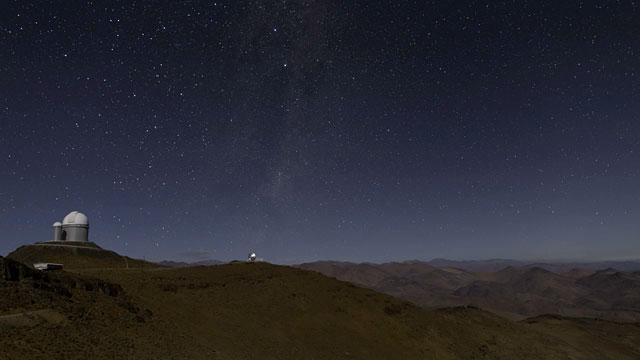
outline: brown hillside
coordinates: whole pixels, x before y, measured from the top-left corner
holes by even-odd
[[[590,326],[572,328],[572,337],[565,339],[560,332],[548,334],[546,324],[510,321],[482,310],[464,307],[427,311],[395,298],[304,270],[264,263],[236,263],[208,267],[82,270],[47,273],[38,272],[9,259],[0,259],[0,333],[9,335],[0,337],[0,359],[37,359],[41,358],[90,359],[130,358],[141,359],[488,359],[508,358],[529,359],[588,359],[594,357],[580,346],[590,338]],[[599,359],[633,359],[640,355],[627,338],[605,336],[606,342],[600,339]],[[634,340],[640,333],[638,328],[617,328],[616,323],[607,325]]]
[[[187,339],[176,340],[170,326],[159,319],[154,319],[150,310],[139,308],[119,285],[81,275],[64,272],[46,273],[34,270],[16,261],[0,257],[0,359],[7,360],[40,359],[87,359],[164,358],[187,359],[183,354],[198,351],[209,354],[206,349]]]
[[[151,309],[157,318],[173,324],[177,332],[213,347],[219,358],[313,359],[415,359],[435,358],[442,359],[504,358],[535,359],[590,358],[590,354],[559,336],[550,336],[526,323],[512,322],[482,310],[471,308],[455,308],[429,312],[388,296],[326,277],[317,273],[263,263],[234,263],[218,266],[161,270],[123,270],[83,271],[88,274],[121,284],[141,307]],[[610,346],[611,358],[631,358],[638,356],[625,344],[617,344]]]

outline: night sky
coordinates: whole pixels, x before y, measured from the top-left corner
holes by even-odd
[[[74,209],[88,214],[91,224],[90,239],[103,247],[129,256],[156,260],[244,259],[251,250],[272,263],[294,263],[324,259],[379,262],[444,257],[455,259],[640,259],[640,3],[633,1],[296,1],[126,1],[2,1],[0,16],[0,252],[4,256],[22,244],[51,239],[51,225]]]

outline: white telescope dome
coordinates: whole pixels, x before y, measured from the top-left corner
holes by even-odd
[[[53,225],[53,227],[61,227],[62,225],[63,224],[59,222],[55,222]]]
[[[86,215],[80,212],[76,211],[71,211],[63,220],[63,225],[89,225],[88,218]]]

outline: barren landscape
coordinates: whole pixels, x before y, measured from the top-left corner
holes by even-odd
[[[458,306],[427,310],[405,301],[307,270],[265,263],[235,262],[223,265],[171,268],[137,261],[138,268],[126,268],[115,262],[105,269],[69,268],[65,271],[42,273],[12,259],[0,258],[0,331],[4,334],[0,339],[0,359],[39,359],[44,356],[69,359],[102,359],[125,358],[148,359],[246,359],[471,359],[475,358],[564,359],[632,359],[640,357],[640,325],[594,319],[547,315],[516,321],[476,307]],[[58,259],[62,250],[52,252],[50,247],[35,247],[29,253],[39,252],[39,258]],[[411,268],[402,270],[394,266],[394,274],[398,276]]]

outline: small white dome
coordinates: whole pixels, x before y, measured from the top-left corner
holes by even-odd
[[[89,225],[88,218],[85,214],[77,211],[71,211],[63,220],[63,225]]]
[[[61,227],[62,225],[63,224],[59,222],[55,222],[53,225],[53,227]]]

